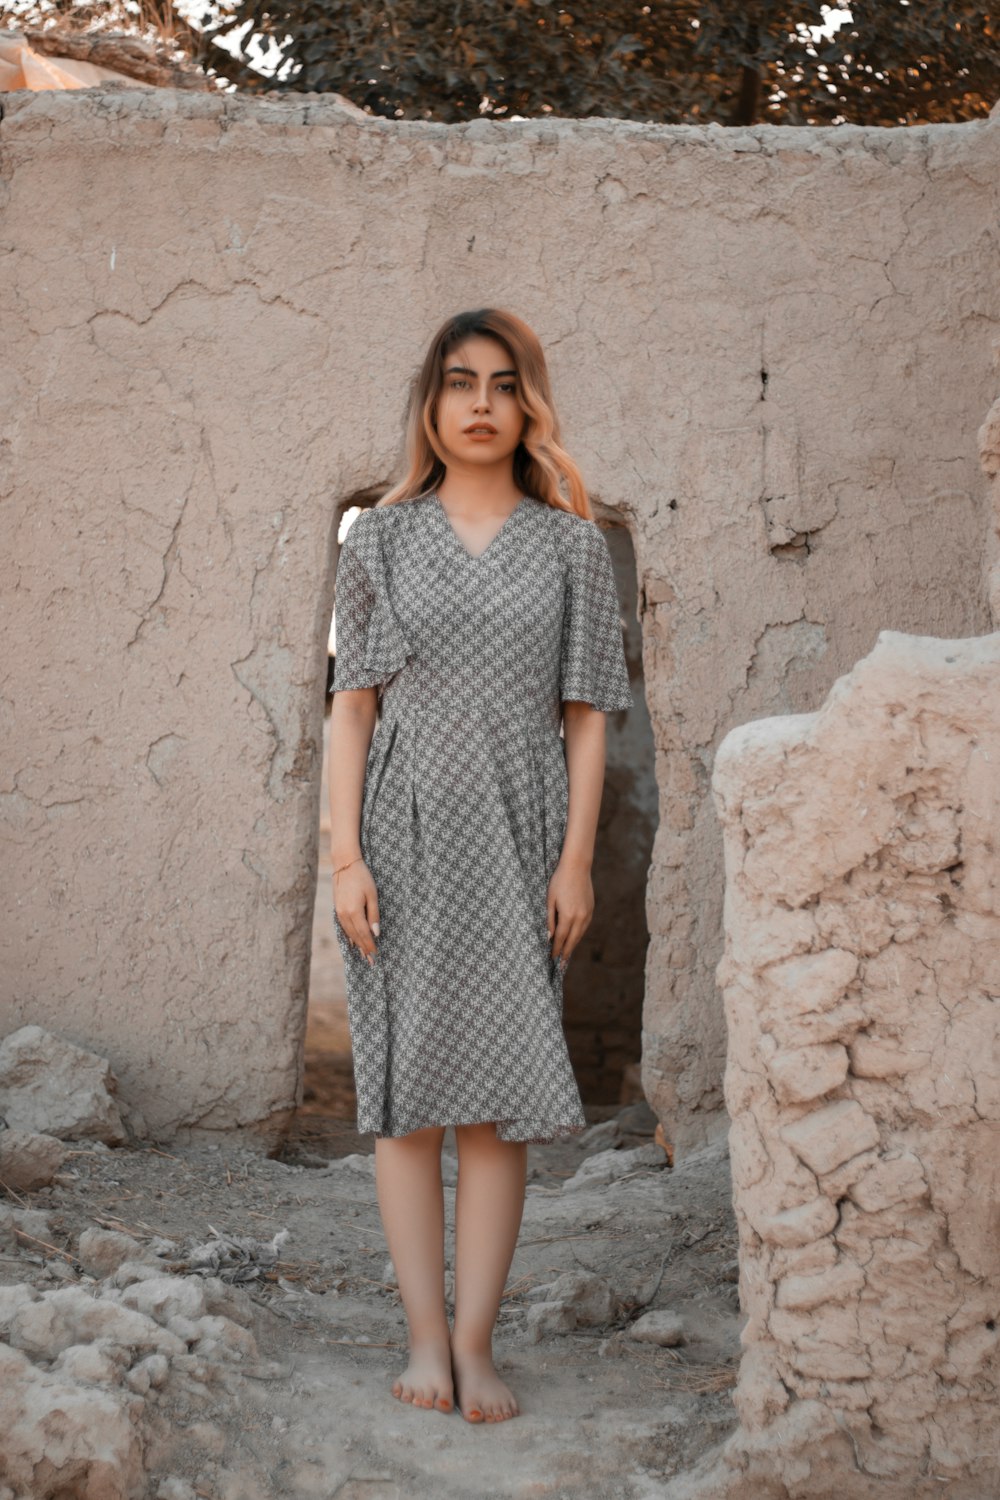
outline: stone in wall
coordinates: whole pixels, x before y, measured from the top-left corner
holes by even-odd
[[[997,1417],[1000,1396],[1000,633],[963,641],[882,632],[873,651],[836,684],[818,713],[752,721],[726,735],[717,755],[712,790],[725,832],[725,952],[719,964],[729,1038],[725,1088],[741,1254],[742,1360],[735,1398],[741,1426],[718,1455],[669,1490],[671,1499],[769,1496],[908,1499],[934,1494],[982,1500],[1000,1493]]]

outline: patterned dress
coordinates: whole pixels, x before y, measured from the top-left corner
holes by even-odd
[[[483,553],[474,557],[461,541],[435,491],[359,514],[344,537],[336,574],[334,690],[377,686],[379,713],[366,764],[359,844],[378,891],[380,930],[373,965],[353,945],[333,914],[345,968],[360,1132],[398,1138],[422,1127],[494,1121],[501,1140],[543,1142],[577,1134],[586,1122],[562,1027],[562,966],[550,956],[546,903],[548,883],[561,854],[569,808],[561,701],[582,699],[607,712],[632,707],[615,579],[606,540],[596,523],[525,494]]]

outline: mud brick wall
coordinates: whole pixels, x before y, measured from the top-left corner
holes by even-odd
[[[997,1418],[1000,1397],[1000,633],[969,640],[942,640],[885,632],[815,714],[760,719],[730,732],[717,754],[712,787],[724,831],[727,880],[725,951],[718,968],[730,1041],[724,1081],[741,1252],[740,1299],[747,1315],[736,1403],[742,1424],[702,1494],[860,1497],[1000,1494]],[[755,1475],[777,1486],[744,1489]]]

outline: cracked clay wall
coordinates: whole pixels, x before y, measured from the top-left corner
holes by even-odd
[[[679,1486],[676,1500],[791,1495],[798,1500],[920,1500],[933,1494],[973,1500],[1000,1493],[996,1424],[1000,1383],[1000,803],[1000,634],[950,641],[886,631],[814,714],[759,719],[731,731],[717,752],[712,787],[726,836],[726,944],[719,968],[729,1032],[725,1085],[740,1252],[743,1355],[735,1401],[742,1424],[698,1481]]]
[[[770,713],[810,711],[884,628],[954,637],[986,629],[981,480],[970,435],[993,394],[988,347],[1000,316],[995,244],[998,123],[893,130],[673,127],[602,120],[437,124],[360,121],[326,98],[250,101],[172,91],[98,90],[4,95],[0,134],[4,604],[2,815],[7,896],[0,962],[3,1031],[34,1021],[110,1056],[125,1099],[156,1133],[281,1119],[297,1100],[315,871],[323,688],[337,510],[395,476],[406,386],[432,328],[451,310],[487,303],[510,304],[536,325],[549,353],[567,441],[598,503],[631,528],[661,807],[646,897],[650,933],[643,1035],[645,1089],[676,1143],[691,1143],[724,1131],[725,1022],[713,972],[721,949],[722,843],[708,784],[716,744],[732,726]]]

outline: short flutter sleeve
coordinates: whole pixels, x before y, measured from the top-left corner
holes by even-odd
[[[620,605],[611,557],[604,534],[596,522],[582,518],[570,526],[567,541],[566,592],[562,634],[560,672],[560,697],[562,701],[583,700],[604,712],[631,708],[633,701],[624,649]]]
[[[342,543],[335,580],[335,654],[333,691],[358,689],[378,685],[386,681],[405,665],[414,650],[403,633],[389,599],[379,515],[371,510],[360,512],[350,527]]]

